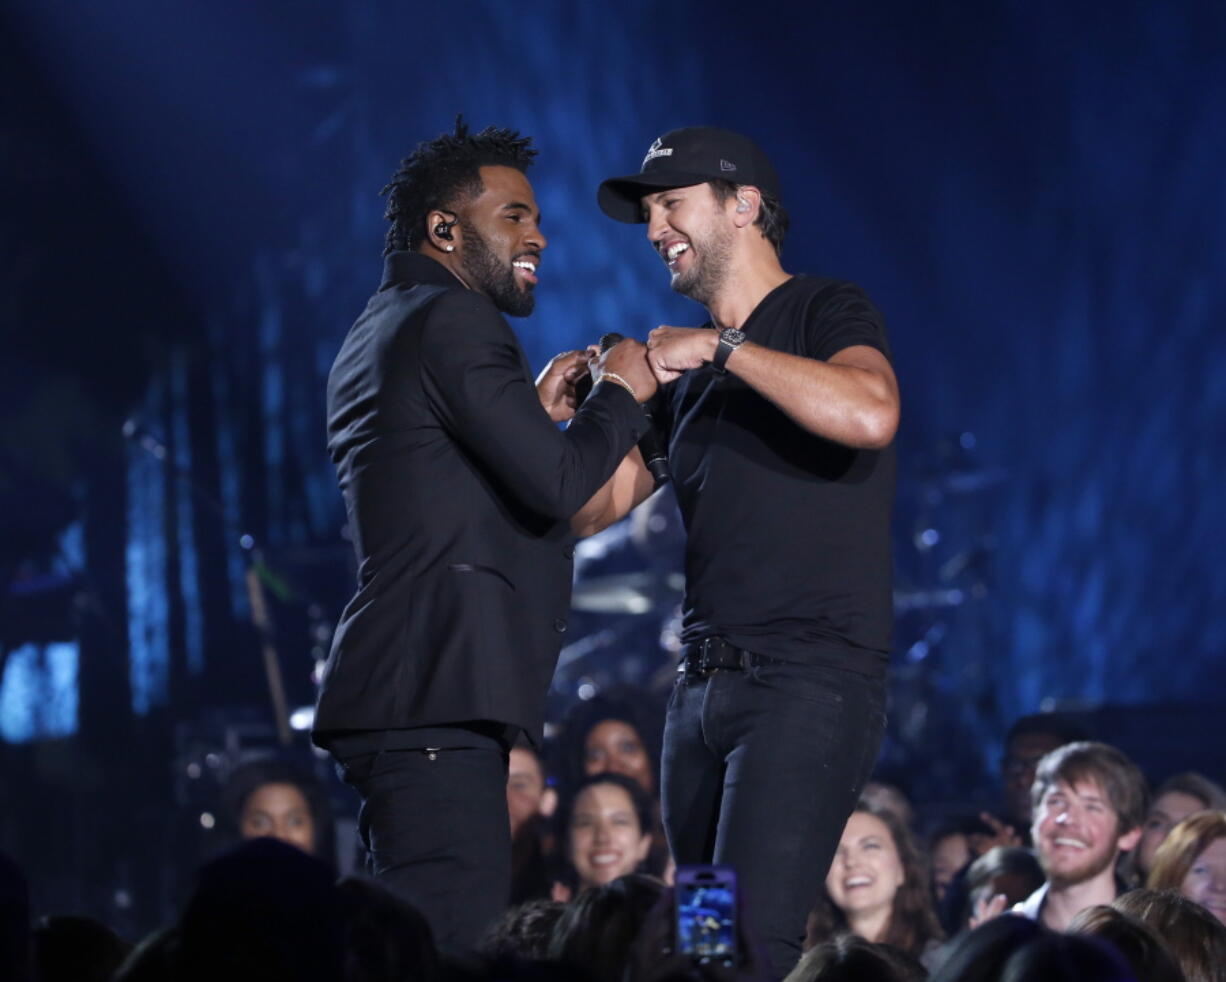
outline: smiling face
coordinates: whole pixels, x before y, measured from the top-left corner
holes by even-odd
[[[240,833],[243,838],[272,837],[289,843],[312,855],[315,849],[315,826],[309,806],[301,791],[290,783],[268,783],[260,786],[246,799],[240,819]]]
[[[650,793],[653,789],[653,774],[649,757],[636,729],[626,721],[610,719],[601,721],[587,733],[584,749],[584,770],[589,776],[604,772],[620,773],[634,780]]]
[[[1202,800],[1192,795],[1179,791],[1168,791],[1154,800],[1142,827],[1142,836],[1137,852],[1137,869],[1145,875],[1152,869],[1155,853],[1173,827],[1189,815],[1207,807]]]
[[[547,243],[540,229],[540,216],[530,183],[522,172],[507,166],[488,166],[480,168],[483,192],[460,207],[459,225],[462,235],[456,246],[461,274],[467,285],[489,297],[501,311],[512,316],[526,316],[532,312],[540,255]]]
[[[1103,788],[1094,779],[1086,779],[1071,785],[1061,780],[1050,786],[1036,808],[1032,828],[1032,836],[1043,870],[1054,886],[1063,887],[1088,882],[1098,876],[1112,876],[1119,851],[1133,848],[1140,837],[1140,829],[1121,830],[1119,818]]]
[[[651,843],[651,835],[642,829],[631,797],[625,789],[614,784],[597,783],[586,787],[576,799],[572,813],[569,832],[570,858],[584,887],[605,884],[621,876],[632,873],[647,857]]]
[[[642,200],[649,241],[670,270],[672,290],[710,307],[727,276],[731,262],[734,227],[730,217],[735,207],[735,197],[720,203],[707,183],[647,194]]]
[[[1220,921],[1226,925],[1226,837],[1219,837],[1212,842],[1196,857],[1180,885],[1180,893],[1204,907]]]
[[[866,920],[875,915],[887,914],[891,910],[895,895],[905,880],[902,862],[888,826],[879,818],[867,812],[856,811],[852,813],[846,825],[826,881],[826,887],[832,901],[851,920]]]

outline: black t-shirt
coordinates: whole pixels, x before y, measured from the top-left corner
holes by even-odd
[[[840,665],[876,675],[884,670],[892,626],[890,515],[894,496],[895,460],[893,445],[882,451],[854,450],[807,433],[733,374],[720,375],[709,365],[689,372],[663,390],[656,416],[668,440],[669,463],[687,532],[685,607],[682,640],[687,643],[714,634],[755,653],[797,662]],[[851,345],[868,345],[890,356],[881,314],[858,286],[830,279],[795,275],[765,297],[742,327],[752,342],[786,353],[825,360]]]

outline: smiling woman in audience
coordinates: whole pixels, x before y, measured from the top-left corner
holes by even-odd
[[[941,931],[933,909],[923,862],[907,830],[892,812],[861,802],[849,817],[825,883],[825,894],[809,918],[808,948],[846,929],[872,942],[886,942],[917,956],[940,941]]]
[[[1203,907],[1226,925],[1226,812],[1209,810],[1194,813],[1175,826],[1157,851],[1147,885],[1155,890],[1174,889]]]
[[[567,857],[574,872],[578,891],[608,883],[621,876],[639,871],[651,848],[651,799],[637,782],[621,774],[607,773],[589,778],[579,789],[572,801],[566,818]],[[555,888],[555,899],[570,899]]]

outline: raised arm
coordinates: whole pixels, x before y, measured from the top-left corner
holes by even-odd
[[[724,367],[782,410],[801,427],[814,434],[856,449],[880,449],[891,443],[898,425],[900,403],[896,378],[887,358],[873,346],[857,344],[841,349],[826,361],[775,351],[747,340],[731,353]],[[651,332],[647,342],[649,362],[661,384],[671,380],[714,359],[719,336],[713,329],[662,326]]]
[[[645,416],[628,391],[609,380],[598,384],[565,431],[558,431],[545,410],[513,333],[485,298],[457,291],[437,300],[420,338],[423,388],[445,426],[519,501],[538,512],[560,520],[569,519],[607,482],[646,425]],[[646,398],[655,382],[645,370],[636,391]]]

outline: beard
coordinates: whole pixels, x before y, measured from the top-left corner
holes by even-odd
[[[461,264],[464,270],[481,290],[488,295],[498,309],[509,316],[526,317],[532,313],[535,303],[534,295],[531,289],[521,289],[511,265],[500,260],[474,226],[462,220],[461,227],[464,237],[464,252]]]
[[[673,290],[705,306],[710,306],[716,297],[726,277],[731,261],[732,231],[725,229],[715,229],[707,237],[692,240],[694,261],[689,269],[673,276],[670,285]]]
[[[1116,860],[1117,850],[1113,839],[1109,849],[1090,850],[1080,863],[1073,865],[1065,865],[1058,868],[1045,857],[1042,848],[1038,850],[1041,867],[1053,886],[1065,888],[1089,881],[1110,868]]]

